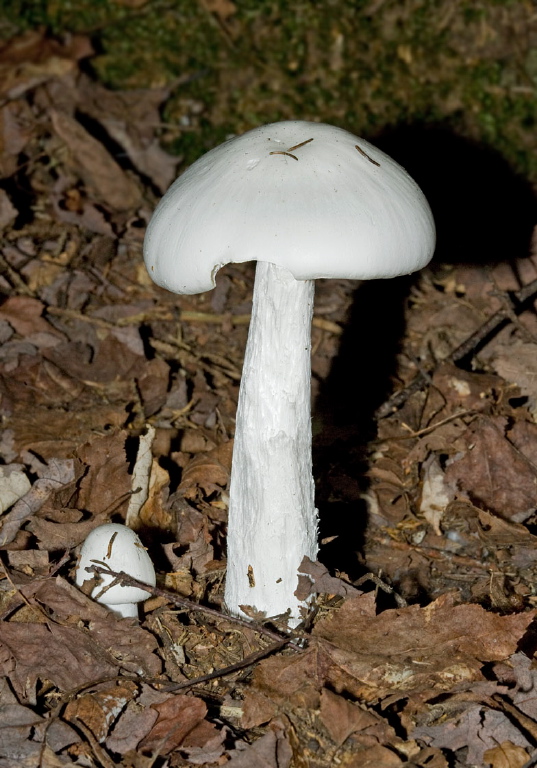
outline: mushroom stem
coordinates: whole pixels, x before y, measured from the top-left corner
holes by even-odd
[[[119,615],[124,618],[139,618],[139,609],[137,603],[125,603],[123,604],[117,604],[108,606],[111,611]]]
[[[274,264],[260,261],[257,265],[250,330],[246,350],[238,404],[230,492],[228,538],[228,563],[225,598],[228,609],[234,614],[242,614],[240,606],[250,606],[270,617],[290,611],[291,625],[298,624],[301,604],[294,594],[298,584],[298,568],[305,555],[314,560],[317,553],[317,512],[315,508],[311,450],[311,327],[314,293],[314,280],[296,280],[289,271]]]

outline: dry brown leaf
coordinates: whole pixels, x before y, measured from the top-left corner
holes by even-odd
[[[81,696],[69,702],[64,712],[64,718],[75,725],[77,720],[82,721],[91,731],[99,742],[104,742],[114,723],[128,703],[136,695],[137,687],[133,682],[125,681],[125,682],[100,686],[96,691]]]
[[[509,741],[505,741],[497,746],[485,751],[483,755],[484,763],[489,764],[494,768],[523,768],[528,762],[530,756],[526,749],[515,745]]]
[[[91,136],[74,118],[52,109],[51,114],[53,128],[69,149],[71,154],[71,161],[73,165],[81,175],[84,181],[101,200],[110,206],[112,210],[123,211],[134,208],[141,203],[140,190],[133,180],[123,171],[101,143]]]
[[[89,436],[100,433],[104,424],[111,429],[121,429],[127,420],[125,406],[119,403],[103,405],[98,402],[80,409],[76,409],[76,403],[70,405],[69,409],[64,411],[58,410],[54,411],[54,419],[51,418],[51,406],[37,406],[31,409],[26,408],[22,397],[17,406],[17,412],[5,420],[14,433],[13,446],[18,457],[30,450],[48,461],[57,458],[62,460],[71,457],[79,445],[85,442]],[[0,391],[2,388],[2,373],[0,369]],[[53,382],[48,381],[51,387]]]
[[[139,518],[141,523],[150,528],[157,528],[163,531],[171,529],[172,517],[167,504],[169,492],[169,486],[170,480],[168,472],[159,463],[157,459],[153,459],[151,468],[151,472],[149,482],[149,493],[147,501],[144,503],[140,511]]]
[[[245,692],[243,706],[243,710],[241,720],[241,726],[246,729],[268,723],[277,713],[277,704],[270,698],[254,688],[248,688]]]
[[[514,423],[507,433],[507,437],[512,444],[535,466],[537,466],[537,424],[524,420],[519,420]]]
[[[522,523],[535,508],[535,490],[537,486],[537,469],[514,448],[504,436],[505,420],[480,417],[474,421],[465,434],[464,439],[469,448],[462,457],[451,462],[445,472],[446,483],[457,483],[460,489],[469,495],[472,501],[481,503],[500,516]]]
[[[158,719],[150,732],[139,745],[142,751],[156,751],[160,754],[168,754],[181,745],[188,738],[196,738],[194,734],[196,729],[203,723],[208,709],[202,700],[192,696],[176,695],[161,703],[154,704],[152,708],[158,712]],[[214,731],[214,726],[211,726],[211,736]]]
[[[319,641],[298,657],[277,657],[263,661],[254,672],[255,687],[278,704],[287,701],[295,707],[318,708],[320,690],[327,685],[337,692],[344,690],[365,701],[376,701],[390,695],[401,698],[415,693],[425,698],[451,689],[457,684],[482,679],[481,667],[484,662],[505,659],[514,652],[520,639],[533,619],[534,612],[509,616],[500,616],[475,605],[454,605],[454,596],[447,593],[425,608],[414,606],[384,611],[374,617],[362,609],[366,595],[348,600],[315,626],[314,635]]]
[[[335,744],[340,746],[352,735],[356,735],[356,739],[362,746],[372,746],[376,744],[384,744],[393,742],[396,735],[393,729],[384,719],[375,713],[366,710],[325,688],[321,693],[320,708],[320,717]]]
[[[249,746],[238,744],[236,749],[231,751],[231,760],[226,764],[231,768],[269,768],[289,768],[293,754],[284,726],[278,721],[274,721],[271,725],[270,730]]]
[[[74,506],[79,509],[90,511],[96,515],[107,510],[112,510],[116,513],[127,506],[129,493],[131,489],[131,476],[129,475],[126,448],[127,433],[122,430],[106,436],[95,438],[79,447],[76,452],[77,457],[87,469],[77,485],[76,493],[69,501],[69,506]],[[67,501],[63,499],[63,506],[67,506]]]
[[[51,459],[46,465],[42,465],[38,478],[25,496],[18,501],[7,514],[3,516],[0,522],[0,547],[12,542],[24,522],[37,513],[46,503],[53,492],[72,482],[75,477],[75,462],[71,459]]]
[[[36,728],[43,722],[43,718],[38,715],[29,708],[21,705],[13,693],[6,678],[0,678],[0,763],[7,768],[17,768],[22,764],[37,765],[41,746],[32,737]]]
[[[312,594],[325,594],[338,595],[344,597],[356,597],[362,594],[361,591],[342,579],[331,576],[327,568],[319,562],[314,562],[305,556],[299,567],[299,571],[298,586],[295,594],[299,600],[304,600]],[[371,609],[374,616],[375,610],[375,604],[374,594],[371,592],[372,604]]]
[[[154,635],[142,627],[136,619],[123,619],[85,595],[60,576],[53,579],[35,580],[20,589],[31,603],[45,606],[48,615],[52,615],[56,621],[75,626],[81,621],[87,622],[87,630],[78,630],[80,640],[88,643],[96,657],[134,674],[143,674],[152,677],[161,673],[161,663],[156,654],[157,641]]]
[[[24,701],[35,702],[35,693],[38,680],[49,680],[62,691],[67,691],[90,682],[117,674],[117,666],[108,655],[95,645],[92,639],[76,628],[54,624],[28,623],[2,623],[0,627],[0,653],[2,674],[8,674],[19,697]]]
[[[198,488],[202,490],[205,496],[210,495],[216,491],[220,491],[228,485],[230,476],[233,441],[229,441],[204,454],[195,456],[184,469],[182,479],[178,489],[187,498],[193,499],[197,496]]]
[[[144,409],[144,415],[148,418],[158,412],[164,405],[166,401],[168,393],[168,384],[170,377],[170,367],[160,357],[154,359],[145,361],[141,371],[137,377],[137,383]]]
[[[7,320],[20,335],[26,337],[30,337],[36,334],[47,334],[54,338],[59,342],[65,338],[63,334],[55,328],[42,316],[45,308],[44,304],[40,300],[25,296],[14,296],[5,300],[0,307],[0,318]]]
[[[156,711],[150,707],[142,708],[138,702],[130,702],[122,714],[106,740],[106,747],[112,751],[123,755],[131,751],[134,751],[142,739],[147,736],[157,719],[158,715]]]
[[[369,748],[357,751],[356,755],[347,755],[341,764],[342,768],[398,768],[404,764],[401,758],[390,748],[378,745]]]
[[[44,29],[29,31],[20,36],[4,42],[0,45],[0,69],[1,95],[10,99],[18,98],[31,89],[52,78],[60,77],[76,70],[78,60],[93,53],[89,38],[79,35],[70,35],[67,44],[63,45],[52,38],[45,37]]]
[[[533,343],[525,343],[519,342],[506,345],[497,345],[491,365],[506,381],[517,385],[522,393],[534,399],[537,395],[537,345]]]
[[[33,117],[31,109],[27,103],[22,101],[7,103],[0,110],[0,177],[7,178],[16,172],[19,162],[19,155],[32,136],[35,129]]]
[[[318,709],[320,704],[320,693],[326,682],[332,678],[332,670],[334,665],[324,645],[315,643],[306,651],[297,656],[289,657],[273,657],[265,660],[256,667],[253,678],[255,689],[277,704],[308,709]],[[268,711],[268,704],[260,701],[253,703],[252,710]]]
[[[11,226],[16,219],[19,213],[4,190],[0,190],[0,231]]]
[[[139,89],[129,91],[111,90],[83,75],[78,82],[78,91],[80,99],[80,108],[83,112],[99,122],[114,141],[122,147],[133,165],[141,175],[151,180],[161,192],[165,192],[175,177],[179,158],[166,153],[161,147],[155,137],[155,130],[161,121],[160,108],[170,94],[167,88]]]
[[[515,746],[524,750],[532,748],[530,743],[519,729],[504,713],[475,705],[466,710],[458,719],[450,719],[438,725],[426,726],[416,728],[412,733],[412,738],[417,739],[441,749],[447,749],[455,751],[464,747],[468,747],[467,761],[469,765],[483,765],[485,752],[496,748],[498,744],[509,741]]]
[[[314,633],[338,647],[359,654],[365,653],[383,656],[393,662],[405,659],[412,665],[416,660],[440,662],[443,667],[456,663],[466,657],[483,662],[505,659],[513,653],[526,628],[533,619],[535,612],[506,616],[500,616],[477,605],[455,605],[456,599],[453,594],[445,594],[424,608],[416,605],[384,611],[376,616],[367,616],[362,609],[362,597],[348,600],[342,606],[316,625]]]

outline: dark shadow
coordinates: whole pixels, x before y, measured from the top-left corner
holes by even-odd
[[[358,563],[357,552],[361,549],[366,520],[366,507],[361,494],[366,490],[364,446],[375,436],[374,412],[390,394],[390,385],[404,324],[404,305],[414,276],[406,276],[387,280],[363,281],[356,290],[350,316],[346,325],[338,355],[314,405],[315,420],[322,425],[313,445],[314,473],[317,483],[316,503],[320,513],[320,540],[337,535],[335,540],[320,549],[320,559],[330,569],[336,568],[346,572],[351,579],[358,578],[363,572]]]
[[[436,262],[488,264],[527,256],[533,228],[537,222],[537,200],[535,191],[527,180],[516,173],[499,153],[488,147],[458,136],[445,127],[433,125],[418,127],[406,126],[384,131],[373,139],[373,143],[400,163],[418,183],[429,201],[437,226],[437,250],[435,256]]]
[[[320,539],[337,536],[333,541],[321,547],[319,558],[327,567],[344,570],[352,580],[363,573],[357,554],[362,549],[368,514],[361,495],[366,489],[364,446],[375,434],[374,411],[390,396],[396,357],[404,331],[404,307],[414,276],[393,279],[362,282],[356,290],[351,316],[346,326],[339,353],[314,405],[315,420],[322,426],[314,441],[314,474],[318,482],[317,503],[320,513]],[[437,227],[437,249],[433,263],[490,264],[527,257],[533,228],[537,220],[537,200],[530,184],[515,173],[501,156],[488,148],[463,139],[443,127],[404,127],[385,132],[373,142],[403,165],[422,188],[432,208]]]

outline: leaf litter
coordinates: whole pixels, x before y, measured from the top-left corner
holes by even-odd
[[[296,639],[287,638],[283,626],[231,619],[222,607],[227,506],[234,419],[253,283],[252,265],[227,266],[213,293],[176,298],[152,285],[140,260],[144,231],[157,199],[176,174],[182,159],[168,155],[159,143],[159,109],[169,95],[165,89],[111,92],[81,72],[80,61],[92,55],[90,41],[78,36],[63,44],[33,31],[1,48],[0,170],[5,186],[0,196],[0,392],[2,415],[0,442],[0,588],[0,766],[265,766],[269,768],[344,766],[439,768],[490,765],[496,768],[529,766],[537,748],[537,678],[535,670],[537,436],[534,369],[537,330],[533,302],[513,306],[493,336],[471,349],[471,366],[460,365],[451,353],[537,278],[537,252],[518,263],[427,270],[414,281],[405,312],[406,331],[397,356],[392,388],[406,394],[376,417],[376,436],[363,446],[355,427],[343,429],[320,410],[319,448],[334,452],[318,486],[320,500],[353,507],[357,543],[350,565],[304,562],[298,588],[314,605]],[[159,579],[138,620],[117,617],[73,586],[77,549],[95,526],[128,518],[155,559]],[[356,285],[342,280],[318,283],[312,359],[314,397],[321,394],[340,351]],[[323,537],[320,558],[330,560],[340,533]],[[363,480],[357,478],[357,444]],[[419,388],[408,387],[424,371]]]

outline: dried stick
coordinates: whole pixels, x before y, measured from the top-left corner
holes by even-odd
[[[442,362],[451,362],[455,364],[473,353],[486,338],[499,331],[504,324],[510,321],[511,310],[517,315],[522,312],[527,301],[534,298],[537,293],[537,279],[510,295],[506,293],[506,298],[509,303],[508,308],[499,310],[490,317],[446,358]],[[420,372],[409,385],[394,393],[374,412],[377,419],[385,418],[402,406],[411,395],[420,390],[425,380],[425,374]]]
[[[284,641],[292,647],[298,650],[303,650],[303,642],[299,640],[293,640],[290,636],[286,636],[268,628],[257,622],[242,618],[224,614],[220,611],[194,602],[158,587],[154,587],[137,580],[123,572],[118,572],[95,565],[90,568],[86,568],[86,571],[114,577],[114,581],[105,587],[105,591],[116,584],[133,587],[144,590],[155,596],[163,597],[177,606],[192,611],[200,612],[222,620],[222,619],[246,628],[251,629],[271,639],[277,643]]]
[[[167,692],[182,690],[195,686],[213,679],[223,677],[252,665],[264,658],[280,650],[291,643],[289,639],[283,639],[278,642],[259,651],[251,654],[240,661],[228,666],[215,670],[212,672],[183,682],[161,687],[160,690]]]

